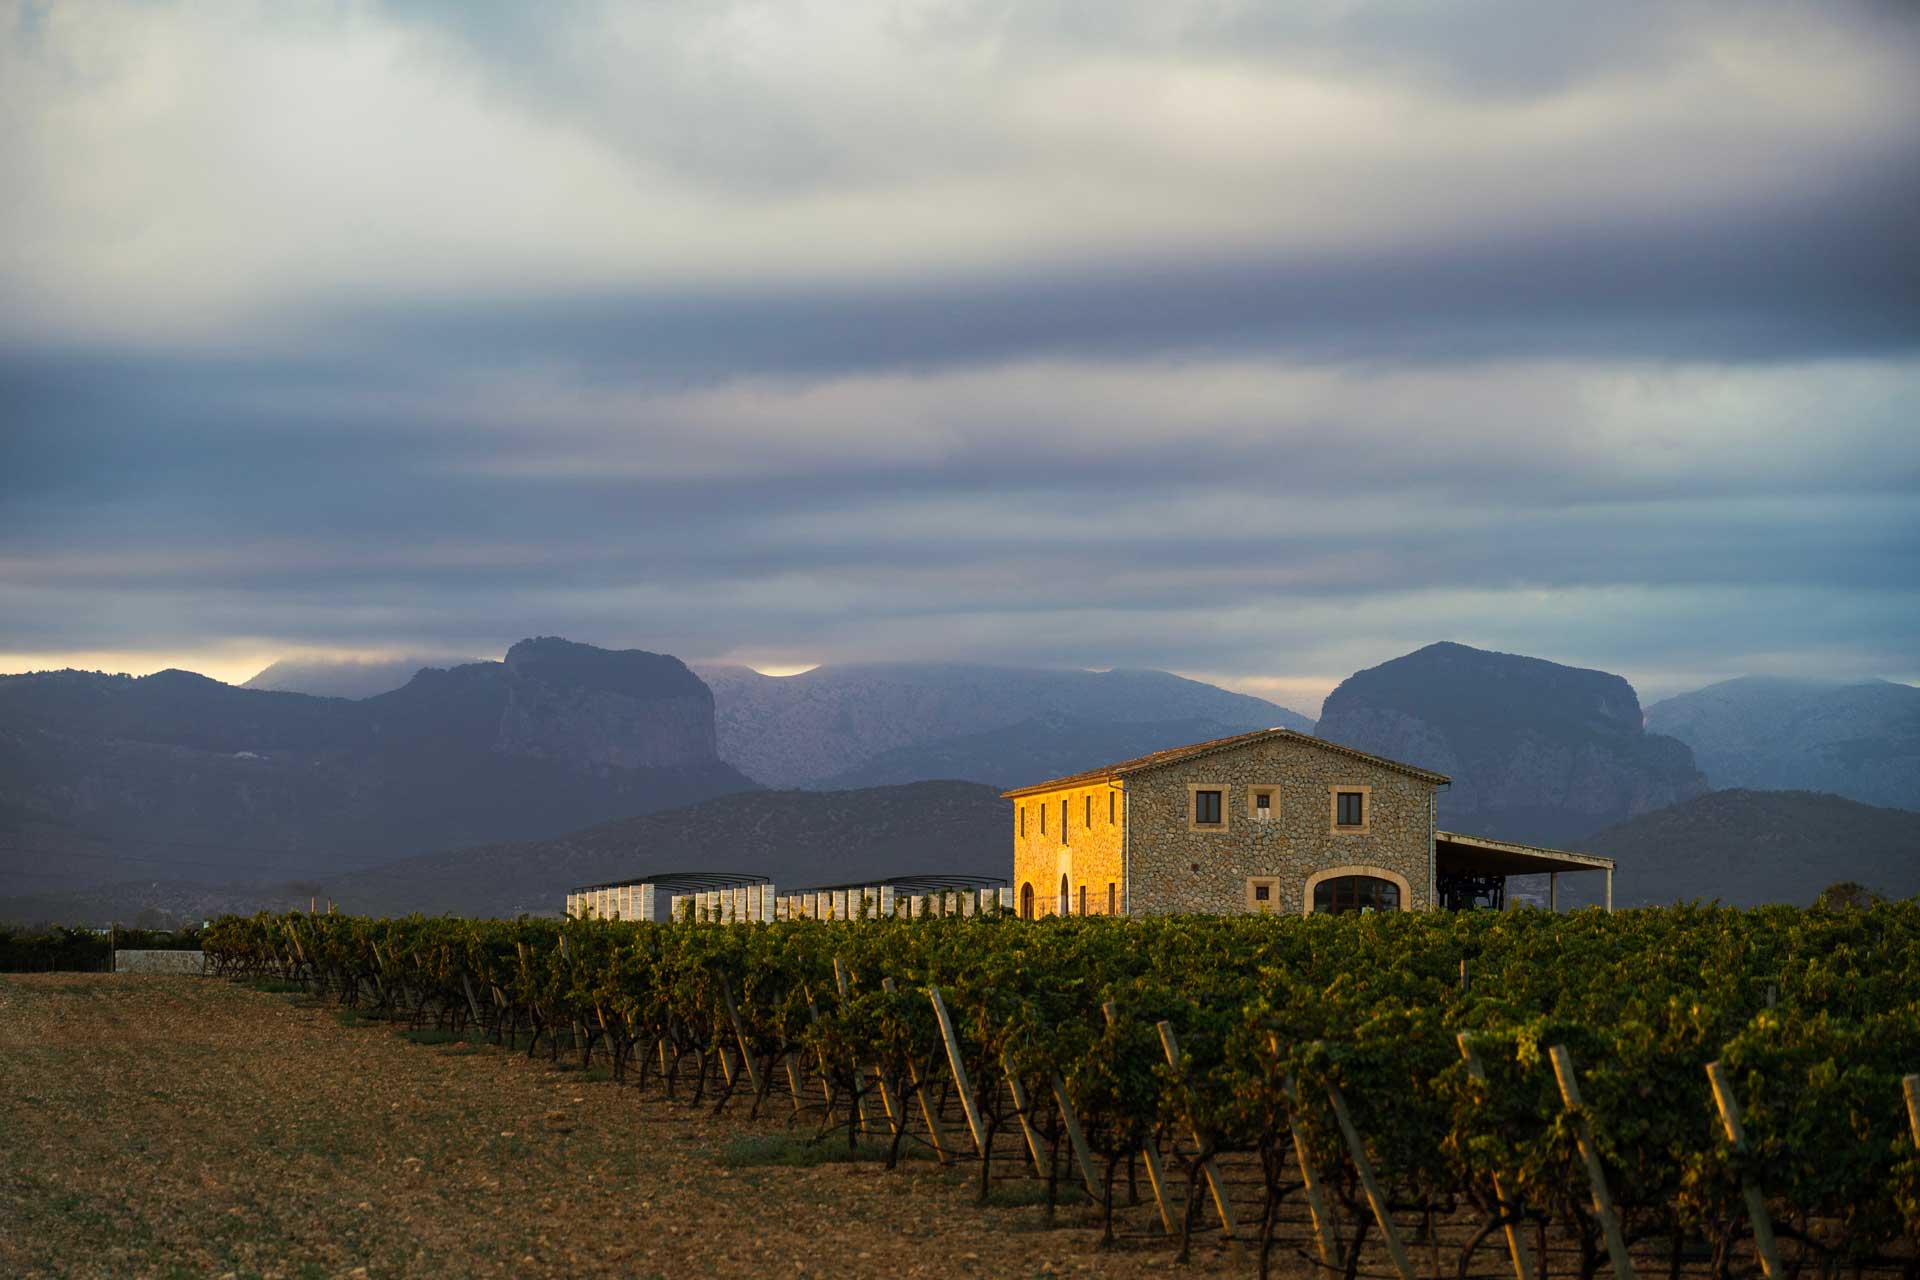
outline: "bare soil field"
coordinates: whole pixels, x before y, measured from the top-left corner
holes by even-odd
[[[891,1172],[870,1161],[819,1163],[780,1118],[748,1122],[741,1107],[720,1117],[538,1058],[480,1044],[430,1043],[302,997],[184,976],[0,975],[0,1277],[532,1277],[831,1276],[1242,1275],[1212,1241],[1197,1241],[1193,1263],[1176,1267],[1172,1244],[1133,1237],[1105,1249],[1091,1209],[1062,1210],[1050,1228],[1041,1205],[976,1204],[968,1173],[917,1160]]]

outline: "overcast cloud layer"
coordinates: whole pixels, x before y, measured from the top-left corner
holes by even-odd
[[[290,653],[494,652],[534,632],[774,667],[874,657],[1161,666],[1274,696],[1307,711],[1345,673],[1441,637],[1622,671],[1653,696],[1748,670],[1914,679],[1920,577],[1920,19],[1911,5],[1172,4],[777,3],[9,5],[0,69],[0,667],[191,665],[232,679]]]

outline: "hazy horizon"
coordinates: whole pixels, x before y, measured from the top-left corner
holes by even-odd
[[[419,658],[421,666],[445,666],[464,661],[501,661],[505,654],[436,657],[398,653],[367,655],[363,653],[329,654],[299,651],[256,664],[242,662],[228,669],[204,669],[185,662],[158,660],[144,671],[84,663],[0,671],[0,675],[64,669],[92,670],[108,674],[147,675],[170,669],[189,670],[239,687],[281,661],[373,666]],[[1275,677],[1237,680],[1205,673],[1176,671],[1172,674],[1267,699],[1317,720],[1323,699],[1353,671],[1334,676]],[[781,678],[805,674],[831,663],[757,666],[730,658],[704,658],[675,655],[694,668],[728,665],[746,666],[764,676]],[[1625,672],[1612,672],[1627,677],[1645,705],[1742,675],[1773,674],[1748,672],[1667,687],[1648,687]],[[1831,680],[1836,684],[1860,683],[1877,679],[1914,686],[1920,681],[1889,676],[1861,676]],[[1074,667],[1054,664],[1056,669],[1099,672],[1116,669],[1111,667]],[[1826,677],[1793,676],[1797,679],[1822,680]],[[946,660],[964,663],[967,659],[955,657]],[[1008,663],[989,663],[981,665],[1017,665]],[[1381,661],[1402,655],[1392,653]]]

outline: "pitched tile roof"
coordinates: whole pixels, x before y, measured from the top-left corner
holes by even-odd
[[[1014,789],[1002,793],[1003,798],[1012,798],[1074,787],[1130,775],[1265,740],[1285,738],[1389,768],[1436,783],[1451,781],[1444,775],[1361,751],[1285,728],[1273,728],[1254,731],[1163,750],[1088,771]]]

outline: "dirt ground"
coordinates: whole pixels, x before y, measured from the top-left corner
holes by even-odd
[[[975,1204],[968,1176],[921,1160],[893,1172],[871,1162],[794,1166],[763,1163],[755,1153],[795,1151],[784,1124],[698,1110],[499,1048],[413,1042],[388,1024],[347,1022],[329,1004],[199,978],[86,975],[0,975],[0,1277],[539,1277],[824,1276],[1249,1275],[1208,1242],[1181,1268],[1170,1244],[1135,1237],[1103,1250],[1089,1210],[1063,1211],[1050,1229],[1039,1206]]]

